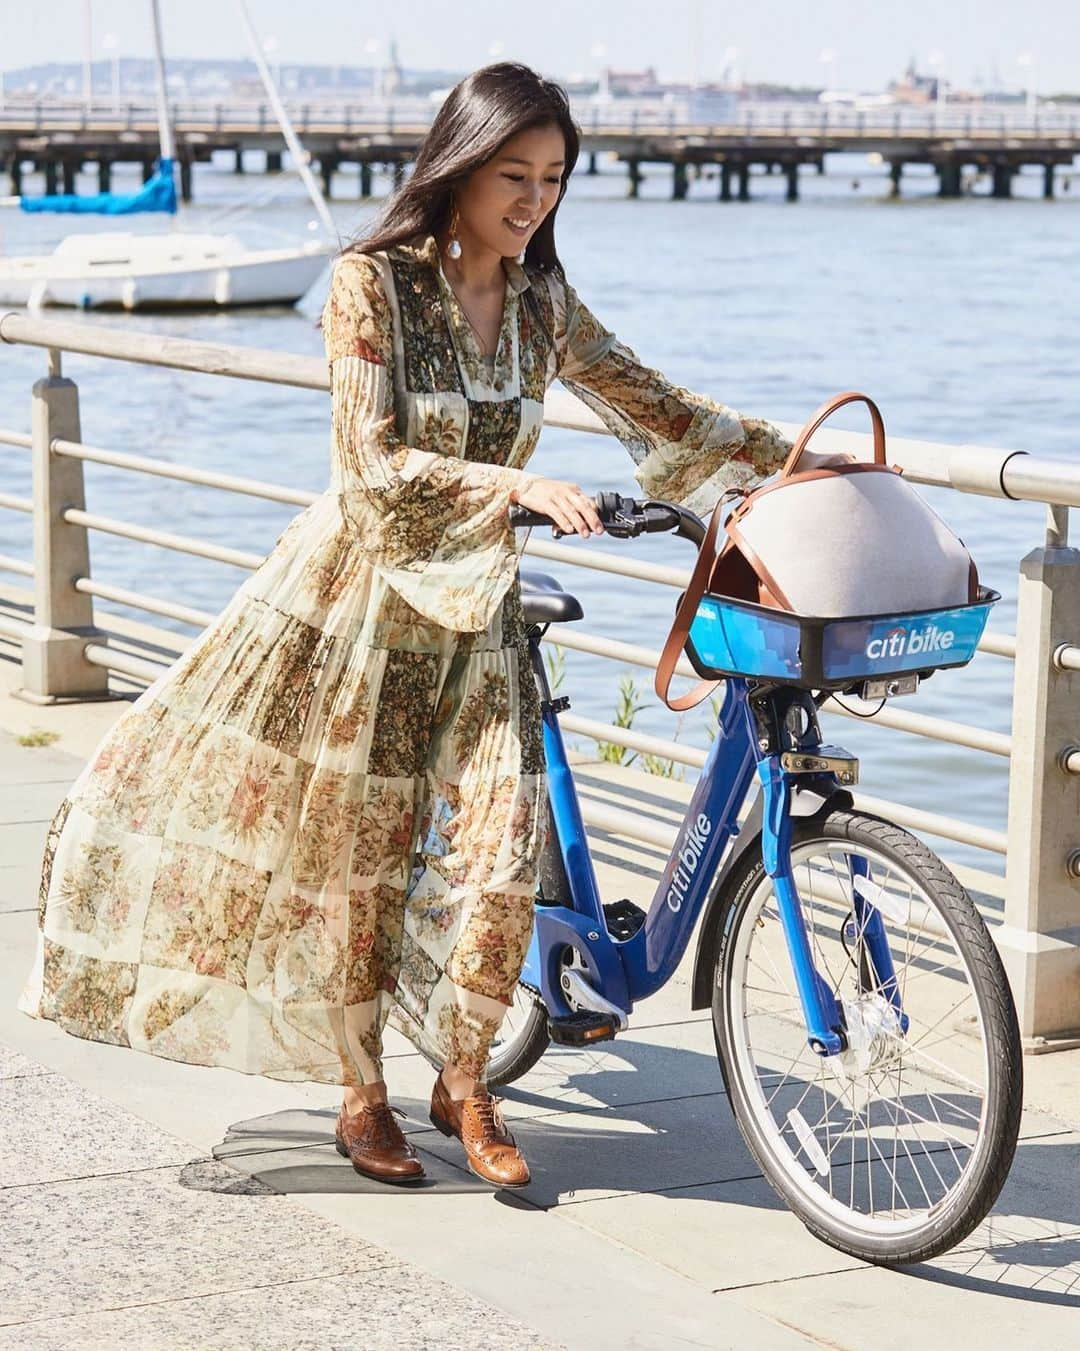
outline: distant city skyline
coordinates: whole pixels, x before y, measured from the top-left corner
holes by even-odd
[[[403,67],[470,70],[497,59],[519,59],[554,77],[594,76],[602,67],[637,71],[652,65],[661,81],[719,80],[726,72],[746,81],[818,86],[857,91],[882,88],[914,59],[921,72],[939,75],[957,89],[1033,87],[1042,94],[1080,90],[1080,9],[1075,0],[951,0],[909,0],[901,13],[895,6],[868,7],[850,0],[818,0],[812,7],[796,0],[758,0],[752,5],[720,6],[700,0],[672,0],[659,20],[653,0],[592,0],[588,6],[556,0],[532,11],[484,0],[451,7],[429,0],[397,0],[388,23],[385,7],[348,0],[248,0],[254,21],[275,63],[378,65],[395,38]],[[48,62],[77,62],[83,58],[84,0],[49,0],[40,6],[8,6],[0,27],[0,70]],[[161,0],[167,56],[238,59],[249,54],[236,7],[227,0]],[[149,0],[91,0],[93,59],[150,55]]]

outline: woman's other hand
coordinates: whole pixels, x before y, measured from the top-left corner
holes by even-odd
[[[529,510],[547,515],[564,534],[576,534],[586,539],[593,533],[603,533],[603,526],[592,499],[576,484],[548,478],[536,477],[512,493],[511,501]]]
[[[806,449],[802,453],[795,468],[795,473],[826,468],[833,468],[844,464],[856,462],[857,456],[844,452],[816,452]]]

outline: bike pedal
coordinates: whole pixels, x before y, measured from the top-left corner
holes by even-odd
[[[600,1012],[582,1011],[563,1018],[548,1018],[548,1034],[555,1044],[579,1047],[614,1038],[618,1029],[618,1024],[612,1016]]]
[[[617,941],[626,941],[633,937],[645,922],[646,912],[627,898],[603,904],[606,927],[613,938]]]

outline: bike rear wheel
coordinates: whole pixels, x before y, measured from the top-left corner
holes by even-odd
[[[539,994],[530,987],[518,982],[514,997],[490,1049],[485,1082],[491,1087],[503,1086],[520,1078],[536,1065],[550,1045],[547,1010]]]
[[[713,992],[713,1022],[717,1049],[733,1110],[748,1146],[774,1190],[816,1236],[847,1254],[885,1265],[927,1261],[964,1239],[992,1207],[1008,1173],[1018,1136],[1022,1098],[1022,1056],[1016,1015],[1003,967],[985,924],[962,885],[928,848],[905,831],[879,818],[856,812],[837,811],[793,823],[792,864],[814,964],[843,1008],[850,1047],[840,1056],[822,1057],[810,1050],[772,884],[759,857],[748,853],[729,885]],[[908,1029],[904,1034],[873,967],[865,931],[875,912],[882,918]]]

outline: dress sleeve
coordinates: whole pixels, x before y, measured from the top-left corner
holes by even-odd
[[[444,627],[465,632],[484,631],[517,572],[518,549],[508,516],[513,489],[536,476],[520,470],[407,446],[397,432],[394,399],[394,319],[377,258],[352,251],[336,260],[322,322],[331,382],[331,412],[335,461],[333,483],[358,542],[384,580],[415,610]]]
[[[792,444],[774,425],[760,418],[743,417],[726,405],[672,383],[662,373],[643,364],[634,352],[598,321],[565,278],[550,278],[555,315],[556,377],[597,415],[629,451],[637,466],[634,476],[648,497],[673,501],[705,515],[728,487],[753,487],[782,466]]]

